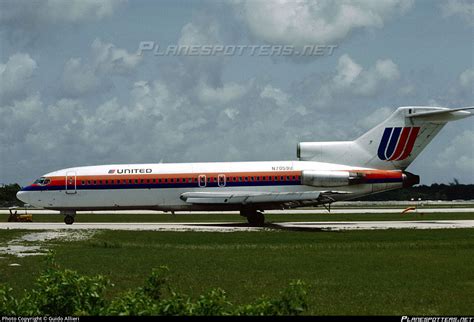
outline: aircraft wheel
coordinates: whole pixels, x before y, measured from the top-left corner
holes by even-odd
[[[254,226],[263,226],[265,222],[264,214],[260,212],[257,211],[257,212],[247,216],[248,223]]]
[[[64,219],[65,224],[70,225],[72,225],[74,222],[74,217],[70,215],[66,215]]]

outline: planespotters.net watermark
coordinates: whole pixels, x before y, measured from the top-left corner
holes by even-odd
[[[282,56],[332,56],[338,45],[307,45],[303,46],[283,45],[169,45],[163,47],[155,41],[141,41],[138,46],[137,55],[151,54],[155,56],[214,56],[218,55],[229,56],[267,56],[271,57]]]
[[[458,316],[411,316],[413,317],[406,316],[402,316],[401,318],[401,322],[474,322],[474,317],[472,316],[464,316],[466,317]]]

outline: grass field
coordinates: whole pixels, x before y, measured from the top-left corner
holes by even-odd
[[[63,267],[77,270],[85,274],[105,274],[115,285],[112,292],[117,293],[141,285],[154,267],[166,264],[170,269],[170,285],[182,292],[195,296],[214,287],[220,287],[227,291],[229,298],[235,303],[247,303],[263,294],[273,297],[293,279],[301,279],[307,283],[310,296],[308,314],[325,315],[367,314],[422,315],[474,315],[474,229],[447,229],[443,230],[398,230],[376,231],[314,232],[269,231],[263,232],[208,233],[198,232],[141,232],[105,231],[97,232],[90,240],[71,242],[49,242],[49,248],[55,250],[57,262]],[[42,256],[19,258],[4,255],[0,262],[0,283],[9,282],[17,292],[31,287],[33,281],[44,265]],[[2,231],[0,235],[0,246],[12,239],[31,232],[21,231]],[[9,267],[10,263],[20,263],[20,267]]]

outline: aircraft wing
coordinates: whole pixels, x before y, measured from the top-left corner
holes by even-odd
[[[310,191],[300,192],[266,192],[244,191],[230,191],[228,192],[188,192],[184,193],[179,197],[184,201],[193,204],[238,204],[243,205],[256,204],[280,204],[287,207],[296,207],[306,205],[322,203],[328,200],[326,195],[329,193],[349,193],[347,192]]]

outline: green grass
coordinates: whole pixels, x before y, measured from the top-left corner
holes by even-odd
[[[154,267],[167,264],[171,272],[170,284],[179,291],[195,296],[215,287],[220,287],[226,290],[231,301],[238,303],[247,303],[261,295],[275,296],[291,279],[301,279],[309,285],[310,310],[307,314],[330,314],[457,315],[474,315],[474,229],[449,229],[445,230],[407,230],[320,232],[300,232],[278,231],[221,233],[185,232],[144,232],[104,231],[97,233],[91,240],[76,242],[55,242],[50,248],[54,249],[57,261],[62,267],[74,269],[86,274],[106,274],[115,285],[112,293],[119,293],[126,289],[141,285]],[[18,291],[29,287],[43,266],[41,257],[14,258],[8,257],[0,260],[0,283],[8,282]],[[29,232],[14,231],[6,238],[2,231],[0,243]],[[21,267],[8,267],[11,262],[21,263]]]
[[[403,215],[395,213],[361,214],[336,214],[332,213],[316,214],[265,214],[266,222],[308,221],[367,221],[406,220],[474,220],[474,213],[434,213],[430,214],[416,213],[411,212]],[[123,214],[119,213],[101,214],[83,214],[79,213],[76,217],[76,222],[177,222],[220,222],[224,221],[229,222],[246,222],[246,219],[237,214],[220,213],[200,214],[181,214],[177,213],[176,215],[156,213],[158,214]],[[63,222],[64,216],[57,214],[36,214],[32,216],[34,222]],[[0,222],[6,222],[8,218],[8,214],[0,217]]]

